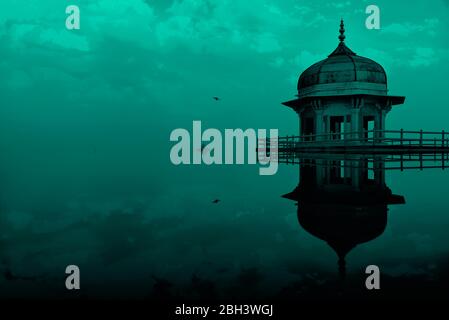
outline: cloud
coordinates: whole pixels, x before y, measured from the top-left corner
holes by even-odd
[[[47,47],[52,47],[72,50],[73,49],[84,51],[89,51],[90,49],[88,39],[84,36],[62,29],[58,30],[52,29],[48,29],[42,31],[39,36],[39,40],[41,44]]]
[[[327,4],[327,6],[338,9],[342,9],[351,6],[351,2],[349,1],[341,2],[342,1],[338,2],[332,2]]]
[[[174,1],[173,5],[167,9],[168,16],[159,20],[155,26],[158,42],[163,47],[176,48],[180,45],[196,52],[201,52],[205,50],[209,52],[228,52],[232,50],[239,52],[243,50],[254,51],[258,53],[271,53],[281,50],[279,37],[285,37],[292,28],[298,28],[304,21],[305,11],[287,10],[267,0],[256,0],[250,3],[226,0],[215,2],[204,0],[187,0],[183,1]]]
[[[89,47],[88,38],[84,35],[69,31],[64,28],[58,28],[36,23],[24,22],[18,22],[9,21],[3,25],[5,32],[3,35],[3,39],[7,41],[11,47],[18,49],[26,47],[28,51],[30,48],[44,48],[51,51],[56,50],[72,50],[89,51]]]
[[[274,67],[278,68],[283,66],[285,62],[285,59],[282,57],[276,57],[271,63],[270,65]]]
[[[275,36],[271,33],[265,33],[258,35],[255,40],[255,42],[252,46],[252,47],[256,52],[261,53],[269,53],[279,51],[281,50],[281,47],[278,41]]]
[[[384,66],[387,70],[396,66],[404,66],[413,68],[426,67],[437,64],[441,59],[448,55],[446,50],[439,50],[437,51],[429,47],[400,47],[388,52],[381,50],[370,48],[365,49],[363,55],[369,57]]]
[[[83,10],[82,14],[85,18],[83,24],[82,29],[89,33],[94,38],[98,37],[105,38],[109,37],[128,42],[132,42],[137,45],[147,48],[154,47],[154,25],[158,21],[153,8],[142,0],[116,1],[112,6],[110,1],[106,0],[97,0],[88,4]]]
[[[298,55],[294,57],[293,61],[296,66],[303,70],[315,63],[325,58],[325,56],[319,54],[315,54],[310,52],[306,50],[302,50]]]
[[[431,65],[439,61],[433,48],[416,48],[414,52],[414,54],[411,60],[409,60],[410,66],[415,67],[420,67],[422,66],[426,67]]]
[[[406,37],[412,35],[416,36],[419,33],[425,33],[431,36],[435,36],[440,23],[439,18],[428,18],[430,19],[425,19],[423,24],[414,24],[406,22],[407,23],[394,23],[381,28],[381,33],[386,34],[396,35]]]
[[[390,68],[395,66],[398,63],[396,55],[393,53],[382,50],[380,50],[376,48],[365,48],[360,54],[365,57],[369,57],[371,59],[379,63],[386,69],[387,73]]]

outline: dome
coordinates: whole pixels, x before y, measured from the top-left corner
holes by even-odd
[[[343,205],[335,205],[329,204],[325,205],[307,204],[302,204],[298,209],[298,220],[300,224],[307,232],[320,239],[325,241],[335,252],[339,258],[338,262],[340,278],[345,279],[346,267],[345,257],[353,248],[360,244],[368,242],[380,236],[385,230],[387,223],[387,213],[388,209],[386,204],[365,206]]]
[[[387,214],[388,210],[386,204],[368,205],[359,206],[350,204],[346,205],[338,204],[313,204],[303,203],[298,206],[298,223],[309,233],[318,238],[327,242],[334,250],[340,258],[344,257],[348,252],[359,244],[371,241],[381,235],[385,230],[387,223]]]
[[[345,37],[344,33],[345,29],[342,21],[340,27],[340,42],[336,49],[325,59],[314,64],[308,68],[300,75],[297,86],[299,97],[339,95],[356,94],[362,94],[385,95],[387,92],[387,78],[384,68],[379,64],[371,59],[359,56],[346,46],[344,42]]]

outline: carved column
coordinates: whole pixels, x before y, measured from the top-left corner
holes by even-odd
[[[353,139],[359,139],[361,138],[362,130],[360,113],[360,109],[363,107],[364,103],[364,99],[361,97],[353,97],[352,99],[351,120],[351,131],[355,133],[352,136]]]
[[[318,135],[324,134],[324,120],[323,122],[324,109],[322,105],[322,101],[320,99],[316,99],[312,101],[312,105],[315,115],[315,134]],[[320,137],[316,137],[316,140],[323,140],[327,138],[323,136],[318,136]]]
[[[380,132],[376,132],[375,138],[384,138],[385,134],[384,130],[386,129],[385,125],[386,115],[391,109],[391,101],[388,99],[385,104],[376,103],[376,109],[378,110],[378,114],[376,115],[375,124],[375,130],[377,130]]]

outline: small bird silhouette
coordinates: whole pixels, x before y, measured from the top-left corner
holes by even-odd
[[[218,199],[216,199],[211,202],[215,204],[216,204],[220,202],[220,200]]]
[[[217,101],[222,100],[218,97],[214,96],[213,99]]]

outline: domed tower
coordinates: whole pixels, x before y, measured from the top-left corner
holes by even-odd
[[[340,28],[339,43],[336,49],[325,59],[314,64],[308,68],[300,75],[297,86],[298,92],[297,99],[282,103],[297,112],[300,118],[300,135],[320,135],[309,138],[318,140],[329,139],[361,138],[363,133],[368,130],[375,130],[376,137],[382,137],[383,133],[379,130],[385,130],[385,117],[393,105],[404,104],[405,96],[387,96],[387,78],[386,73],[382,66],[371,59],[359,56],[345,45],[345,32],[343,20],[341,20]]]

